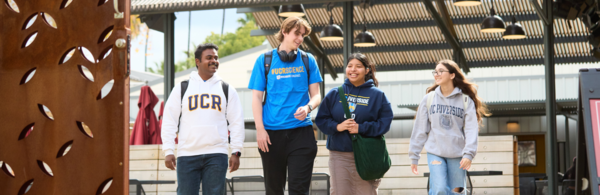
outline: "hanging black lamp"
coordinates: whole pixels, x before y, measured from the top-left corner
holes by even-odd
[[[494,9],[493,0],[491,1],[492,5],[492,6],[490,10],[490,16],[486,17],[482,23],[481,24],[481,29],[480,31],[484,33],[490,33],[503,32],[507,29],[505,29],[505,25],[503,20],[501,17],[497,16]]]
[[[363,31],[357,35],[354,41],[354,46],[357,47],[372,47],[376,45],[375,38],[373,34],[367,30],[366,22],[367,22],[365,15],[365,10],[368,5],[369,4],[364,3],[363,12],[363,20],[364,24]]]
[[[454,0],[453,3],[454,1],[453,5],[458,6],[477,6],[482,4],[480,0]]]
[[[320,40],[325,41],[338,41],[343,40],[343,32],[341,28],[336,24],[333,23],[333,18],[331,9],[333,8],[333,4],[329,4],[331,5],[328,5],[328,10],[330,13],[330,18],[329,25],[325,26],[321,32],[320,36]]]
[[[525,32],[521,24],[517,23],[516,19],[514,15],[516,13],[515,9],[515,5],[513,2],[512,8],[513,6],[513,10],[512,23],[506,27],[506,29],[503,35],[503,38],[506,39],[521,39],[526,38]]]
[[[293,17],[291,16],[303,17],[305,16],[305,12],[304,8],[302,4],[298,4],[294,5],[280,5],[279,10],[278,16],[285,17]]]

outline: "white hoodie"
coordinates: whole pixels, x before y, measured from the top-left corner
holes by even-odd
[[[232,152],[237,152],[242,150],[245,135],[243,113],[241,102],[235,89],[230,86],[227,101],[226,103],[222,87],[221,78],[215,73],[211,78],[206,81],[202,80],[198,73],[194,71],[190,75],[189,83],[182,102],[181,93],[181,84],[177,82],[166,103],[163,115],[162,131],[161,134],[165,155],[172,155],[175,148],[175,140],[178,128],[179,121],[181,121],[177,148],[178,153],[177,156],[192,156],[205,154],[218,153],[228,154],[228,129],[230,132]],[[182,113],[181,120],[178,119]],[[229,126],[226,125],[229,120]]]

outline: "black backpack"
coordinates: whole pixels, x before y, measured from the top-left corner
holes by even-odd
[[[270,69],[270,68],[272,61],[272,54],[273,50],[270,50],[264,53],[264,59],[265,79],[265,83],[266,83],[264,92],[263,101],[263,105],[265,105],[267,96],[268,76]],[[300,55],[301,53],[301,58],[305,67],[305,68],[307,75],[307,79],[310,84],[310,75],[309,62],[307,54],[303,51],[299,50]]]

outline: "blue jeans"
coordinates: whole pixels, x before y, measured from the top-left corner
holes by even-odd
[[[464,169],[460,169],[460,162],[463,158],[446,158],[438,156],[433,154],[427,153],[428,162],[428,166],[430,171],[430,178],[429,176],[430,184],[429,195],[439,195],[460,194],[464,194],[466,186],[466,173]],[[461,193],[454,192],[454,188],[462,188]]]
[[[226,173],[228,166],[228,156],[225,154],[205,154],[203,155],[178,157],[176,166],[178,186],[177,191],[177,195],[199,195],[200,187],[200,183],[202,183],[202,195],[224,195],[226,192]]]

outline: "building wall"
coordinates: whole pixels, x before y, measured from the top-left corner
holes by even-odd
[[[521,135],[517,136],[518,141],[535,141],[536,143],[536,166],[520,166],[518,167],[519,171],[520,174],[525,173],[546,173],[546,164],[545,141],[545,137],[542,133],[542,135]]]

